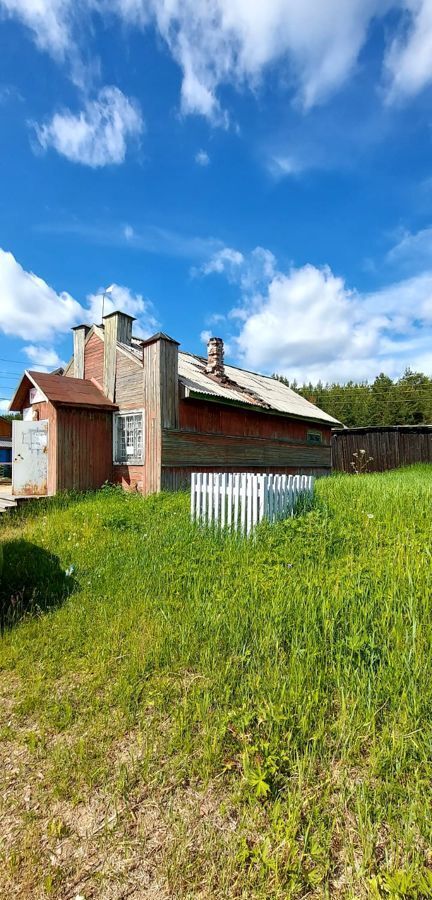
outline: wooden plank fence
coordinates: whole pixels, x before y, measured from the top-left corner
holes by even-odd
[[[363,451],[365,456],[370,460],[367,467],[369,472],[382,471],[421,462],[432,463],[432,426],[419,425],[421,426],[378,426],[362,427],[340,430],[334,430],[332,436],[332,465],[334,471],[353,473],[352,462],[356,460],[354,454]]]
[[[314,488],[314,477],[310,475],[263,474],[245,473],[191,473],[191,520],[212,524],[217,527],[237,530],[245,534],[250,534],[253,528],[264,519],[273,522],[293,514],[299,498],[312,495]]]

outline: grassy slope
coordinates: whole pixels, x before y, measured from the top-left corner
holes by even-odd
[[[430,800],[432,696],[431,468],[416,467],[384,475],[331,478],[317,484],[318,506],[304,516],[261,530],[254,543],[203,533],[189,525],[187,496],[177,494],[143,499],[113,491],[51,506],[0,525],[5,553],[4,582],[19,614],[24,583],[36,602],[58,600],[69,586],[73,593],[58,605],[7,629],[0,641],[0,689],[4,699],[0,716],[0,768],[6,779],[0,895],[10,897],[161,898],[432,897]]]

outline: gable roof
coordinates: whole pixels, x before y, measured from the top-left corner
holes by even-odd
[[[18,409],[22,407],[29,387],[36,387],[41,393],[41,400],[46,400],[60,406],[89,407],[113,410],[119,408],[109,400],[96,385],[93,381],[55,374],[36,372],[27,370],[20,383],[10,405],[10,409]]]
[[[309,421],[314,421],[335,426],[340,425],[339,421],[314,405],[283,383],[272,377],[225,364],[225,372],[229,381],[225,384],[206,373],[206,358],[179,350],[178,357],[178,365],[179,383],[184,387],[185,395],[215,401],[240,404],[266,412],[273,412]],[[144,341],[133,336],[131,346],[117,341],[118,351],[135,360],[138,365],[142,365],[142,345],[158,339],[163,339],[176,343],[171,337],[160,331]],[[104,328],[94,324],[86,337],[86,343],[94,333],[103,341],[104,337]],[[72,359],[64,371],[68,372],[72,363]]]
[[[334,425],[340,423],[334,418],[326,413],[281,382],[270,376],[266,376],[225,364],[225,373],[229,381],[224,383],[207,374],[205,370],[207,359],[183,352],[179,352],[179,379],[186,389],[187,395],[209,397],[236,403],[246,404],[269,412],[273,411],[298,418],[317,421]]]

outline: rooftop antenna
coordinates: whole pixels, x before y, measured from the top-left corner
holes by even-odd
[[[111,285],[104,289],[102,293],[102,320],[103,322],[104,314],[105,300],[106,296],[107,296],[111,295],[115,284],[111,284]]]

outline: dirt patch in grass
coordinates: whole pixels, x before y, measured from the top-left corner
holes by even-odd
[[[3,675],[0,681],[0,695],[5,695],[1,713],[0,770],[4,779],[0,810],[0,897],[24,900],[44,900],[50,897],[66,900],[82,897],[86,900],[124,900],[172,900],[179,896],[177,873],[173,879],[177,886],[169,886],[174,866],[193,852],[205,854],[205,834],[209,829],[224,830],[224,821],[218,811],[221,799],[212,788],[204,792],[194,790],[189,786],[159,785],[154,780],[146,784],[137,777],[123,798],[118,791],[119,775],[127,765],[133,772],[139,767],[144,745],[139,730],[127,733],[113,743],[109,751],[109,764],[112,777],[104,789],[90,791],[88,796],[77,802],[57,798],[50,782],[50,749],[61,741],[70,742],[70,734],[40,737],[31,718],[24,721],[15,714],[14,692],[19,693],[19,682]]]

